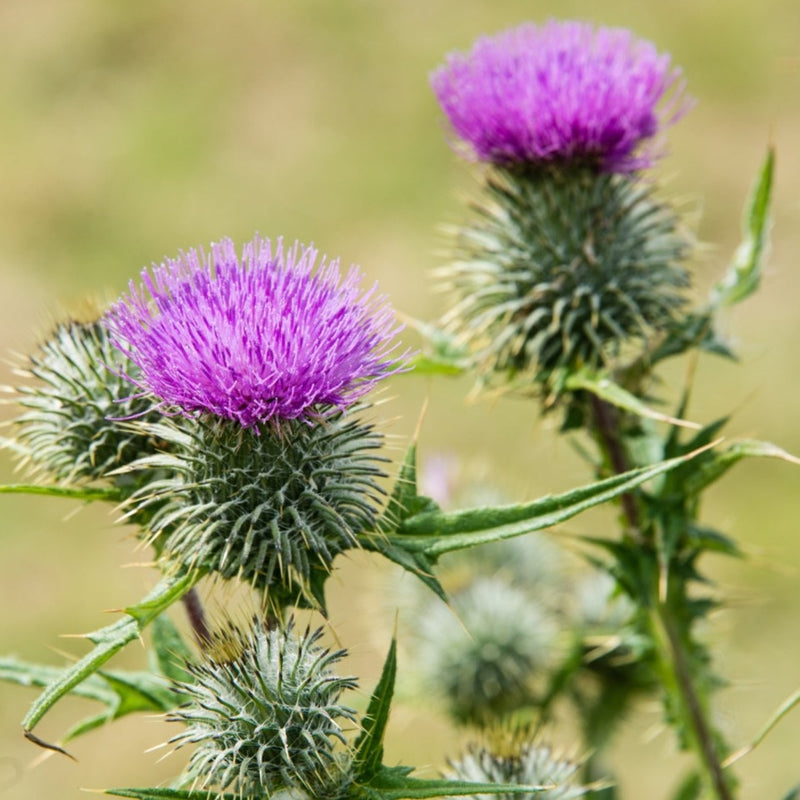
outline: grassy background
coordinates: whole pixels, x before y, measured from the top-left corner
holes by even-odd
[[[659,167],[669,193],[699,213],[698,236],[710,246],[696,265],[697,286],[705,287],[717,276],[737,241],[741,205],[769,140],[778,150],[773,257],[761,293],[725,320],[742,356],[738,365],[702,360],[693,417],[703,422],[734,410],[731,433],[768,438],[800,453],[797,368],[800,188],[800,6],[793,0],[663,3],[563,1],[347,0],[282,3],[230,0],[224,4],[170,0],[120,4],[94,0],[6,0],[0,14],[0,352],[28,352],[56,313],[89,293],[116,296],[144,264],[226,235],[240,241],[260,233],[313,242],[324,252],[361,265],[404,313],[431,319],[442,307],[428,280],[441,242],[437,224],[459,219],[461,196],[474,180],[448,148],[426,77],[449,50],[467,47],[478,34],[556,14],[630,27],[672,53],[699,104],[670,134],[671,155]],[[706,520],[739,538],[755,557],[746,563],[710,564],[731,604],[708,630],[732,685],[718,697],[719,716],[734,742],[745,742],[781,700],[800,684],[797,644],[800,474],[784,464],[742,464],[710,494]],[[108,621],[102,611],[138,599],[153,579],[147,569],[121,567],[145,558],[103,508],[72,509],[54,500],[4,497],[0,514],[0,650],[31,659],[58,660],[53,649],[79,650],[58,634],[89,630]],[[529,498],[586,481],[586,471],[549,427],[518,402],[466,404],[467,383],[405,378],[395,381],[384,409],[399,452],[427,398],[422,457],[449,450],[486,468],[515,498]],[[0,796],[23,800],[79,798],[78,786],[151,785],[180,771],[181,755],[157,764],[157,755],[142,752],[170,735],[160,719],[126,720],[76,743],[77,765],[55,756],[31,768],[39,753],[23,741],[17,724],[33,694],[0,686]],[[369,622],[386,604],[387,571],[360,555],[343,565],[333,603],[333,622],[368,692],[390,635]],[[643,707],[619,742],[616,757],[627,799],[665,797],[677,774],[671,737],[658,733],[659,711]],[[741,767],[743,798],[777,798],[800,780],[796,758],[800,713],[787,721]],[[459,738],[409,703],[395,709],[387,758],[437,767]],[[85,707],[71,700],[52,712],[37,732],[54,739]],[[575,522],[569,530],[591,531],[604,518],[595,515]],[[0,453],[0,480],[12,479],[11,459]],[[143,654],[134,646],[119,663],[139,664]],[[679,384],[685,365],[675,364],[666,379]],[[0,364],[0,384],[13,380],[9,366]]]

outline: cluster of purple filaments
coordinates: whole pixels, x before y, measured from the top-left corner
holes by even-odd
[[[651,165],[660,132],[685,112],[690,104],[685,97],[679,70],[670,67],[670,56],[659,53],[649,41],[636,39],[627,29],[593,28],[588,23],[550,21],[541,27],[528,23],[491,37],[479,38],[469,53],[453,53],[431,77],[432,88],[456,135],[467,144],[470,157],[498,164],[567,162],[582,161],[596,164],[605,171],[627,173]]]
[[[360,288],[362,274],[353,266],[342,277],[338,260],[319,260],[316,249],[296,243],[287,249],[279,238],[274,247],[269,240],[257,237],[245,246],[240,259],[230,239],[212,245],[210,254],[193,249],[142,272],[139,287],[132,280],[129,292],[110,311],[105,320],[115,344],[142,370],[139,385],[182,413],[206,412],[239,422],[244,428],[282,419],[308,419],[355,403],[381,379],[403,368],[404,356],[397,356],[393,340],[398,328],[383,297]]]

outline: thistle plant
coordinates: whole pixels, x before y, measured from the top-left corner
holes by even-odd
[[[323,260],[315,271],[317,251],[296,243],[288,249],[257,237],[238,255],[230,240],[213,245],[209,256],[195,249],[142,274],[142,283],[112,308],[105,320],[120,351],[140,369],[140,386],[156,398],[168,416],[155,427],[140,426],[169,443],[169,452],[139,461],[133,468],[163,468],[166,477],[149,483],[128,501],[132,517],[156,508],[149,522],[150,535],[168,562],[228,578],[241,577],[269,595],[278,608],[299,599],[324,607],[323,582],[336,555],[358,544],[358,534],[375,527],[380,501],[380,433],[369,423],[343,413],[381,379],[402,368],[402,357],[392,353],[395,332],[384,299],[359,290],[360,274],[352,268],[342,280],[337,262]]]
[[[439,271],[452,299],[437,325],[419,325],[430,336],[424,355],[402,348],[392,309],[376,288],[362,290],[362,272],[321,256],[313,247],[256,237],[240,250],[228,239],[146,268],[116,303],[88,322],[62,322],[29,359],[25,384],[10,391],[21,409],[5,445],[19,453],[37,482],[0,486],[0,491],[116,502],[140,541],[153,547],[157,584],[113,623],[86,635],[91,649],[64,667],[0,658],[0,679],[42,689],[21,722],[27,739],[60,753],[76,737],[133,712],[159,713],[173,728],[164,737],[189,762],[170,787],[109,789],[109,794],[141,800],[394,800],[469,796],[615,800],[625,775],[612,776],[605,767],[613,739],[640,697],[658,698],[679,746],[694,756],[673,800],[735,799],[738,785],[730,768],[739,754],[713,722],[714,690],[723,683],[699,625],[720,602],[703,570],[707,553],[741,556],[739,545],[701,520],[702,493],[743,457],[799,461],[769,442],[721,440],[724,421],[691,422],[688,384],[670,413],[653,408],[675,400],[656,396],[662,361],[703,351],[732,356],[716,325],[719,311],[750,296],[758,286],[767,242],[773,157],[770,151],[746,207],[744,242],[704,303],[695,304],[689,290],[693,234],[649,170],[663,153],[663,135],[692,105],[670,57],[626,31],[553,20],[480,39],[468,54],[452,54],[430,79],[461,153],[479,169],[479,190],[451,242],[452,260]],[[444,509],[418,486],[416,439],[396,465],[386,451],[378,407],[369,397],[387,378],[417,371],[472,374],[478,385],[533,397],[537,410],[561,413],[562,429],[588,458],[589,483],[532,500]],[[382,556],[416,578],[411,615],[420,685],[464,731],[468,744],[437,777],[419,777],[385,750],[398,666],[398,644],[392,639],[378,682],[361,706],[355,677],[340,677],[348,652],[323,646],[321,630],[296,631],[296,608],[326,615],[326,587],[341,555],[358,547]],[[619,529],[570,537],[589,569],[568,569],[561,550],[539,537],[585,510],[611,502]],[[250,626],[209,622],[195,586],[206,577],[211,595],[224,583],[242,579],[258,609]],[[103,710],[77,722],[55,743],[34,732],[51,708],[69,693],[99,702]],[[132,641],[146,641],[153,654],[147,670],[108,669],[107,661]],[[195,642],[187,644],[169,609],[183,600]],[[570,718],[571,758],[548,740]],[[766,731],[800,700],[799,692],[771,718]],[[484,485],[480,497],[503,495]]]
[[[482,196],[473,203],[473,221],[458,230],[454,260],[440,275],[455,296],[443,326],[467,352],[485,381],[497,372],[503,381],[522,376],[521,383],[539,383],[552,390],[563,372],[611,366],[620,355],[642,345],[670,324],[686,301],[687,274],[683,264],[690,246],[676,212],[656,197],[654,186],[635,178],[653,160],[654,139],[687,108],[678,74],[650,43],[636,40],[625,30],[594,29],[587,24],[551,22],[541,28],[529,24],[477,42],[470,54],[452,54],[430,79],[437,97],[468,156],[487,163]]]

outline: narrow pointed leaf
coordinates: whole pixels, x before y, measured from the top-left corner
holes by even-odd
[[[137,800],[209,800],[210,796],[208,791],[194,791],[155,787],[153,788],[122,788],[105,790],[104,793],[108,795],[129,798]],[[227,794],[213,794],[214,800],[241,800],[240,795]]]
[[[138,638],[146,625],[178,599],[202,577],[202,573],[198,571],[165,576],[140,604],[126,609],[127,617],[86,636],[96,645],[89,653],[65,669],[42,693],[31,706],[22,722],[26,732],[30,732],[57,701],[99,670],[112,656],[130,642]]]
[[[0,494],[22,494],[51,496],[82,500],[89,502],[97,500],[114,502],[118,502],[123,498],[119,490],[112,488],[70,487],[30,484],[6,484],[0,486]]]
[[[396,639],[392,639],[379,681],[372,695],[362,723],[362,730],[354,745],[355,754],[353,765],[355,780],[359,782],[371,779],[381,769],[383,757],[383,742],[390,711],[397,671],[397,654]]]
[[[418,578],[442,600],[447,602],[446,592],[434,574],[432,560],[422,552],[413,552],[406,549],[401,545],[394,543],[385,535],[379,534],[363,539],[364,548],[378,553],[402,567]]]
[[[153,620],[151,631],[151,639],[153,646],[154,667],[163,675],[170,680],[179,682],[187,680],[189,674],[184,666],[195,661],[194,656],[191,650],[172,621],[167,614],[162,613]]]
[[[527,786],[510,784],[482,783],[441,779],[421,779],[413,778],[391,769],[383,769],[371,779],[368,784],[360,787],[364,797],[370,800],[423,800],[427,798],[435,798],[461,796],[512,794],[527,794],[543,792],[552,787],[540,786]]]
[[[733,260],[726,275],[712,290],[711,305],[715,307],[735,304],[747,298],[758,288],[761,278],[762,268],[768,245],[770,222],[770,206],[774,167],[774,150],[770,147],[746,206],[743,223],[743,238],[734,255]]]
[[[742,459],[748,457],[764,457],[777,458],[796,465],[800,465],[800,459],[775,445],[769,442],[753,440],[741,440],[733,442],[723,449],[706,455],[698,464],[698,468],[686,477],[683,488],[687,496],[698,494],[708,486],[718,480],[732,467]]]
[[[646,467],[640,468],[558,495],[547,496],[531,503],[494,508],[479,508],[453,512],[427,512],[413,516],[404,522],[397,535],[386,535],[391,543],[410,551],[423,553],[433,560],[445,553],[506,539],[550,527],[565,521],[590,508],[620,496],[656,477],[670,471],[696,457],[707,448]]]
[[[632,413],[638,416],[647,418],[677,426],[692,428],[701,428],[698,424],[671,416],[650,408],[637,397],[624,389],[606,376],[585,370],[566,376],[565,383],[565,389],[571,391],[586,391],[618,408]]]
[[[418,494],[417,481],[417,453],[416,440],[409,446],[384,514],[379,524],[379,529],[390,533],[407,518],[417,513],[439,509],[432,499]]]

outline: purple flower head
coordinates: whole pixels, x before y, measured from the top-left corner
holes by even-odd
[[[670,56],[658,53],[652,43],[634,38],[627,29],[593,28],[589,23],[549,21],[541,27],[528,23],[493,36],[478,39],[469,54],[455,53],[430,77],[433,89],[456,134],[469,146],[471,157],[498,164],[584,161],[596,164],[605,171],[626,173],[651,165],[658,132],[675,121],[689,108],[678,69],[670,68]],[[661,100],[667,98],[664,107],[656,109]]]
[[[384,297],[360,289],[361,273],[352,266],[342,279],[338,260],[328,261],[324,256],[316,268],[317,250],[296,243],[285,250],[281,238],[274,245],[258,236],[245,245],[240,259],[230,239],[212,245],[210,254],[193,249],[141,273],[141,286],[131,281],[130,290],[110,311],[105,320],[115,344],[141,369],[140,385],[186,415],[199,411],[238,421],[244,428],[271,420],[307,418],[354,403],[381,379],[402,369],[404,357],[395,355],[394,337],[398,330]]]

